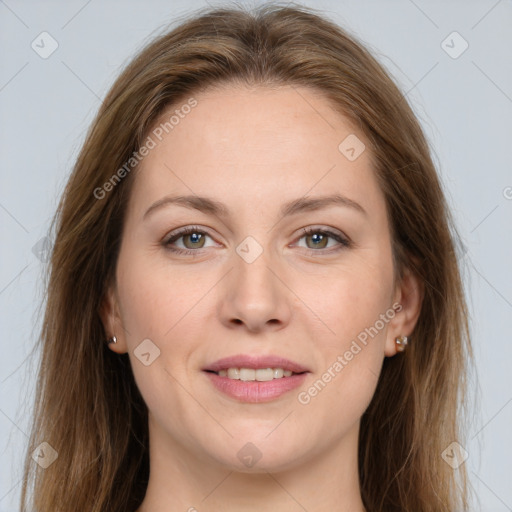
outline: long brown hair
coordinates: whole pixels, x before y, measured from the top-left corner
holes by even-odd
[[[143,500],[149,474],[147,409],[134,380],[127,354],[117,355],[104,345],[105,333],[98,311],[108,283],[113,282],[125,211],[134,175],[129,172],[102,196],[96,193],[133,157],[164,110],[211,85],[224,84],[308,86],[321,92],[344,115],[361,127],[370,145],[376,174],[386,200],[398,279],[406,266],[418,275],[425,287],[421,313],[412,336],[413,341],[399,357],[385,358],[375,396],[360,422],[359,467],[362,498],[368,512],[442,512],[468,509],[470,490],[464,463],[455,471],[442,459],[442,451],[455,440],[464,446],[462,415],[466,395],[468,363],[472,361],[468,316],[456,243],[458,236],[424,134],[408,102],[380,64],[354,36],[308,7],[267,4],[252,11],[230,7],[202,10],[152,41],[130,62],[109,91],[89,131],[52,222],[53,248],[49,265],[45,314],[41,336],[41,357],[30,440],[25,462],[21,509],[49,512],[76,510],[92,512],[135,510]],[[37,465],[30,455],[44,441],[57,451],[59,457],[45,470]]]

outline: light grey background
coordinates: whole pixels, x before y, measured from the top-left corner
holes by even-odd
[[[364,41],[396,78],[412,104],[434,149],[436,161],[467,250],[464,260],[478,377],[476,385],[480,394],[476,419],[471,422],[466,464],[484,512],[512,511],[512,427],[512,337],[512,279],[510,270],[512,241],[512,179],[510,151],[512,146],[512,2],[508,0],[456,1],[396,0],[392,1],[322,1],[304,1],[305,5],[319,9]],[[35,368],[27,359],[40,325],[35,313],[41,297],[42,264],[32,249],[45,235],[56,204],[88,127],[103,98],[121,68],[141,46],[175,18],[207,4],[202,1],[38,1],[0,0],[0,116],[1,122],[0,221],[1,225],[0,312],[1,317],[0,404],[1,459],[0,512],[18,510],[22,455],[26,447],[30,409],[34,385]],[[30,45],[45,30],[59,43],[56,51],[44,60]],[[444,50],[459,53],[465,42],[452,32],[457,31],[470,46],[455,59]]]

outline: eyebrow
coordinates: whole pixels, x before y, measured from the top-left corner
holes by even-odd
[[[333,194],[333,195],[313,197],[313,198],[304,197],[285,203],[280,210],[280,215],[284,217],[304,212],[314,211],[329,207],[338,206],[350,208],[366,216],[368,214],[360,204],[340,194]],[[196,210],[219,217],[227,217],[231,215],[229,208],[223,203],[207,197],[194,195],[178,195],[174,196],[167,196],[157,201],[150,206],[143,216],[143,220],[147,218],[150,214],[163,207],[174,204]]]

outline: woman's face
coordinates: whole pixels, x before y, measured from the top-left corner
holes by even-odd
[[[331,108],[327,100],[311,89],[290,87],[245,89],[232,86],[193,95],[198,104],[189,109],[176,104],[163,119],[167,122],[175,109],[180,112],[171,127],[150,132],[153,142],[138,171],[128,206],[116,275],[116,287],[108,296],[104,319],[107,331],[119,338],[112,350],[129,353],[135,379],[149,410],[150,442],[163,453],[178,453],[240,471],[281,470],[309,461],[323,453],[334,453],[345,443],[356,444],[359,421],[373,396],[384,357],[395,355],[394,339],[411,326],[411,316],[401,304],[403,288],[395,287],[389,229],[384,197],[372,172],[370,149],[362,134]],[[190,197],[178,202],[162,201],[175,196]],[[293,376],[285,376],[281,370],[294,370]],[[192,233],[176,233],[187,226]],[[336,195],[340,200],[318,200]]]

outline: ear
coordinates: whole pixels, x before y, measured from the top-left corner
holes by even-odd
[[[113,351],[120,354],[128,352],[126,340],[125,331],[120,313],[119,302],[117,298],[117,292],[115,286],[110,285],[107,289],[103,297],[100,305],[99,312],[104,328],[106,336],[105,341],[115,336],[117,341],[107,345]]]
[[[389,357],[393,356],[397,353],[395,339],[399,336],[410,336],[413,331],[420,314],[424,295],[424,282],[407,266],[404,270],[402,278],[397,284],[394,295],[395,315],[388,324],[387,335],[385,346],[385,355]]]

